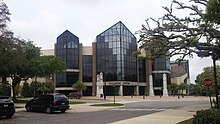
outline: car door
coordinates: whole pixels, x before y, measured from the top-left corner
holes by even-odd
[[[36,111],[39,110],[40,104],[40,97],[35,97],[32,101],[31,99],[31,104],[30,105],[31,109]]]

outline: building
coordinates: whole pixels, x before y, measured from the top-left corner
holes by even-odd
[[[178,84],[178,85],[182,83],[190,84],[188,83],[190,83],[189,70],[189,61],[187,60],[182,61],[180,64],[179,64],[173,61],[170,62],[171,66],[171,82],[174,83]]]
[[[60,92],[66,94],[73,91],[72,85],[77,81],[81,81],[86,84],[87,90],[83,92],[83,95],[93,96],[97,95],[97,91],[99,82],[98,76],[102,76],[103,86],[103,90],[105,95],[146,95],[161,95],[167,96],[167,85],[169,85],[171,81],[171,69],[169,60],[164,56],[157,59],[153,62],[133,56],[133,52],[138,49],[137,42],[136,38],[120,20],[119,22],[115,24],[98,35],[96,37],[95,42],[92,43],[92,46],[83,46],[80,42],[79,38],[69,31],[67,30],[57,37],[57,41],[54,50],[44,50],[41,52],[45,55],[52,55],[52,53],[63,60],[66,65],[66,71],[55,74],[55,79],[56,89],[55,87],[56,92]]]

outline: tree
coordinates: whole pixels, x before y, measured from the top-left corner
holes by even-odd
[[[30,95],[36,97],[34,96],[38,96],[40,93],[38,89],[40,86],[41,84],[42,83],[38,82],[33,81],[32,83],[31,81],[30,88]]]
[[[142,25],[142,29],[137,32],[140,36],[139,42],[142,48],[146,50],[147,56],[146,58],[153,60],[158,57],[162,55],[167,55],[168,58],[178,55],[181,60],[188,56],[192,57],[194,53],[205,52],[209,55],[211,50],[211,55],[220,58],[220,43],[218,39],[220,36],[219,25],[216,24],[210,21],[207,21],[204,17],[205,13],[204,9],[206,8],[207,4],[207,0],[190,0],[189,4],[192,5],[185,4],[180,2],[176,0],[172,0],[171,7],[163,7],[166,12],[163,16],[157,19],[150,18],[146,20],[146,25]],[[201,43],[201,39],[205,39],[205,43],[206,50],[202,52],[200,48]],[[149,23],[150,21],[155,23],[156,27],[152,28]],[[190,12],[185,15],[186,12]],[[182,13],[178,15],[176,13]]]
[[[182,83],[178,85],[178,90],[181,90],[181,94],[183,98],[184,97],[183,92],[185,90],[187,90],[188,86],[186,83]]]
[[[29,72],[30,77],[44,77],[49,76],[57,72],[63,71],[65,69],[65,65],[63,61],[60,59],[54,56],[39,56],[37,57],[36,57],[32,59],[28,62],[29,71],[30,73]]]
[[[82,91],[85,91],[86,90],[86,86],[83,82],[79,81],[78,81],[72,85],[74,89],[76,89],[79,93],[80,91],[81,96],[82,95]]]
[[[172,83],[169,85],[168,86],[169,91],[171,91],[171,93],[174,97],[176,95],[178,86],[176,83]]]
[[[203,68],[203,69],[202,73],[198,74],[196,78],[196,83],[202,85],[203,85],[205,79],[209,79],[213,82],[214,82],[213,69],[213,67],[207,67]],[[216,66],[217,80],[220,81],[220,66],[218,65]]]
[[[54,87],[55,86],[51,83],[48,82],[44,83],[40,84],[40,85],[37,90],[43,93],[44,94],[45,93],[49,93],[53,91]]]
[[[19,84],[22,79],[27,80],[30,76],[29,68],[31,68],[28,65],[28,61],[33,58],[40,55],[39,53],[32,54],[34,53],[29,51],[31,51],[30,49],[32,49],[32,51],[36,51],[40,51],[40,48],[35,46],[32,42],[30,42],[22,41],[18,39],[18,43],[19,43],[14,51],[14,57],[9,64],[8,66],[7,64],[8,72],[8,78],[9,76],[12,80],[12,86],[13,96],[13,100],[16,100],[15,91],[15,87]],[[33,55],[31,58],[30,54]]]
[[[21,92],[21,96],[25,97],[29,97],[30,95],[30,88],[29,84],[25,81],[23,84],[22,91]]]
[[[189,87],[189,93],[190,95],[194,95],[197,96],[202,94],[200,94],[201,88],[202,87],[198,84],[190,84]]]
[[[214,22],[218,24],[220,24],[220,17],[219,19],[220,15],[220,1],[218,0],[208,0],[207,5],[205,17],[207,20]]]
[[[10,20],[10,17],[8,17],[12,14],[9,12],[8,6],[4,3],[6,2],[0,1],[0,34],[1,38],[3,36],[8,36],[14,34],[7,29],[7,24]]]
[[[3,83],[6,83],[6,78],[9,77],[12,79],[12,85],[11,83],[13,98],[13,100],[16,100],[16,87],[20,82],[23,79],[27,79],[29,75],[27,63],[30,59],[35,58],[35,57],[40,55],[40,48],[35,46],[32,41],[27,41],[19,39],[14,37],[12,32],[8,30],[7,25],[7,24],[10,20],[9,16],[10,14],[9,10],[6,4],[2,1],[0,3],[0,61],[0,74],[3,78]]]
[[[39,57],[32,58],[28,63],[28,67],[29,77],[35,78],[35,83],[38,76],[39,77],[48,77],[52,76],[53,78],[53,74],[57,72],[63,71],[65,69],[65,65],[63,61],[57,57],[53,56],[37,56]],[[44,91],[48,92],[47,87],[44,87],[44,84],[43,87],[40,88],[40,91]]]

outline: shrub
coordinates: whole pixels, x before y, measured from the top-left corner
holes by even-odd
[[[191,123],[196,124],[220,124],[220,110],[214,109],[208,109],[206,110],[200,110],[196,112],[196,115],[194,115],[193,122]]]
[[[26,97],[27,97],[31,96],[30,91],[30,87],[28,83],[26,82],[24,82],[21,93],[21,96]]]

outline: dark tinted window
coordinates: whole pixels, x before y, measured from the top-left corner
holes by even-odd
[[[66,30],[66,31],[61,34],[61,35],[57,37],[57,42],[55,46],[55,56],[59,57],[65,64],[67,69],[79,69],[79,38],[70,32]],[[71,73],[61,72],[56,74],[56,86],[59,87],[71,87],[73,83],[74,82],[78,80],[78,73]]]
[[[133,52],[137,50],[137,44],[135,36],[132,34],[122,22],[118,22],[118,23],[114,25],[96,37],[96,41],[97,48],[96,46],[97,58],[96,60],[97,64],[97,71],[98,73],[103,72],[105,76],[106,73],[106,80],[109,81],[137,81],[137,64],[136,59],[132,54]]]
[[[62,94],[57,94],[56,96],[55,94],[55,99],[58,100],[68,100],[66,96]]]
[[[1,96],[0,99],[9,99],[9,97],[7,96]]]

